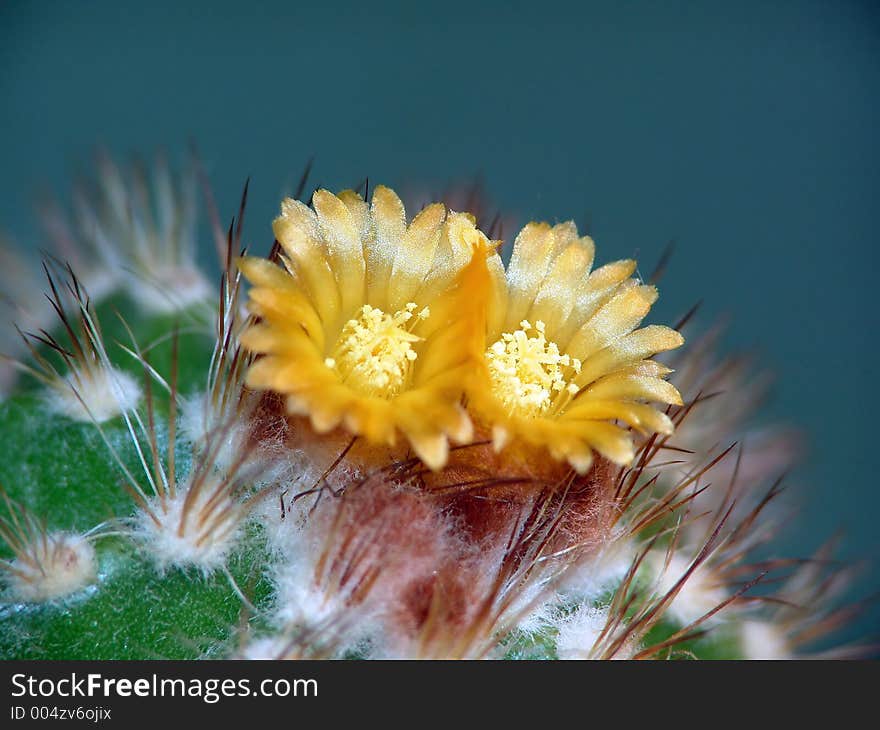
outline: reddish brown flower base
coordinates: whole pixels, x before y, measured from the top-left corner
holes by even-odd
[[[316,563],[315,584],[328,594],[343,598],[348,607],[376,608],[392,642],[400,652],[437,656],[469,656],[489,651],[488,641],[531,609],[570,567],[596,554],[609,543],[618,512],[615,496],[620,468],[599,457],[589,472],[582,476],[538,450],[508,449],[497,455],[488,439],[479,434],[474,444],[452,449],[447,467],[437,473],[426,469],[403,450],[371,447],[341,431],[316,435],[305,418],[286,416],[280,397],[264,394],[253,417],[252,438],[258,443],[281,438],[286,449],[305,452],[309,462],[319,465],[319,479],[280,499],[279,519],[305,519],[305,529],[324,536],[322,553]]]

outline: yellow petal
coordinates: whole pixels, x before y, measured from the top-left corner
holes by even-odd
[[[360,194],[352,190],[343,190],[338,196],[348,210],[358,236],[363,243],[364,250],[369,247],[368,243],[372,233],[372,223],[370,219],[370,211],[369,207]]]
[[[340,294],[343,317],[349,317],[363,304],[365,292],[364,288],[365,266],[362,241],[348,208],[338,197],[325,190],[317,190],[313,197],[313,203],[318,219],[322,235],[328,250],[328,259],[336,279]]]
[[[445,206],[439,202],[426,207],[417,215],[408,228],[395,257],[392,269],[389,287],[389,309],[393,311],[399,310],[409,302],[417,300],[416,293],[423,283],[434,262],[436,252],[446,214]]]
[[[532,222],[526,225],[516,237],[513,250],[507,271],[508,293],[508,310],[503,331],[513,331],[526,316],[556,253],[556,241],[548,224]]]
[[[448,213],[441,231],[440,239],[437,247],[433,266],[426,276],[418,292],[419,301],[435,298],[451,285],[453,280],[470,261],[475,250],[489,252],[495,249],[485,235],[475,227],[472,216],[460,213]]]
[[[584,394],[598,399],[639,399],[675,405],[679,406],[683,404],[678,390],[669,382],[653,377],[648,377],[629,374],[611,374],[600,379],[586,389]]]
[[[671,434],[675,428],[669,417],[652,406],[640,403],[629,403],[616,400],[586,400],[566,411],[563,417],[566,421],[621,420],[640,430],[659,433],[666,435]]]
[[[554,340],[557,331],[568,318],[574,306],[579,289],[588,273],[593,260],[594,248],[579,241],[575,241],[569,244],[553,261],[550,272],[545,278],[528,315],[530,321],[544,321],[548,338]]]
[[[508,443],[509,443],[511,434],[505,427],[499,424],[494,424],[492,427],[492,439],[493,447],[496,452],[501,452]]]
[[[504,266],[500,256],[493,252],[487,260],[490,281],[487,308],[487,324],[488,342],[494,342],[502,335],[502,329],[506,316],[508,304],[508,294]]]
[[[650,325],[625,336],[593,355],[584,362],[580,373],[575,379],[576,383],[582,387],[609,373],[634,364],[657,353],[677,348],[684,343],[684,338],[673,329],[659,325]]]
[[[313,197],[315,213],[296,201],[286,201],[274,225],[287,271],[265,261],[242,267],[255,281],[247,307],[261,319],[241,336],[242,346],[258,356],[247,374],[252,388],[272,390],[284,396],[289,412],[309,417],[313,429],[322,433],[340,427],[370,442],[392,444],[402,433],[427,466],[440,469],[447,457],[450,439],[464,443],[473,437],[473,424],[461,404],[466,377],[480,365],[484,345],[489,276],[486,259],[492,248],[468,215],[457,214],[447,219],[443,205],[428,206],[407,228],[402,204],[391,190],[377,187],[369,210],[358,194],[348,190],[337,196],[319,190]],[[394,362],[381,361],[369,339],[360,350],[339,339],[344,330],[346,339],[356,330],[343,328],[356,312],[378,316],[362,327],[386,326],[406,327],[406,333],[367,330],[366,336],[405,336],[413,348],[399,351],[411,363],[393,389],[368,388],[352,374],[354,366],[395,367]],[[354,363],[327,362],[336,353],[357,358]],[[408,321],[399,317],[404,308],[416,318]]]
[[[308,292],[326,328],[336,328],[340,313],[341,301],[336,279],[320,246],[303,228],[295,226],[283,216],[273,222],[273,230],[278,241],[289,258],[288,268],[294,269],[297,275],[297,279]]]
[[[282,394],[302,393],[311,389],[331,386],[338,380],[333,373],[322,364],[315,360],[304,357],[298,361],[285,356],[270,355],[259,358],[250,367],[247,374],[247,386],[256,390],[271,390]]]
[[[240,342],[242,346],[254,353],[268,353],[302,357],[308,356],[319,357],[322,351],[317,347],[313,341],[302,333],[298,336],[295,332],[284,332],[275,327],[264,324],[257,324],[249,327],[240,337]]]
[[[282,201],[281,208],[281,217],[287,224],[300,230],[306,236],[313,239],[317,239],[319,234],[319,230],[317,218],[315,213],[311,208],[300,201],[290,198],[286,198]]]
[[[316,345],[319,350],[323,350],[325,341],[323,327],[312,306],[299,292],[261,288],[251,289],[248,307],[251,312],[261,317],[283,321],[289,325],[292,323],[301,326]]]
[[[657,378],[664,378],[675,371],[665,365],[653,360],[641,360],[631,366],[618,371],[621,375],[625,374]]]
[[[552,231],[555,238],[555,245],[557,253],[561,252],[570,245],[579,240],[577,228],[574,222],[569,220],[553,226]]]
[[[372,196],[371,211],[375,232],[374,244],[366,250],[367,282],[367,301],[384,310],[388,309],[387,292],[392,266],[407,229],[405,209],[399,197],[391,189],[380,185],[375,188]]]
[[[601,421],[578,423],[578,432],[591,447],[611,461],[620,465],[630,464],[634,456],[634,449],[631,435],[623,429],[610,423]]]
[[[583,475],[587,473],[592,466],[594,460],[592,451],[588,448],[584,450],[567,454],[567,461],[578,474]]]
[[[237,267],[250,283],[257,286],[270,287],[276,287],[283,290],[296,289],[296,284],[293,279],[276,265],[268,260],[251,256],[237,258],[236,263]]]
[[[344,424],[350,432],[362,435],[368,442],[380,444],[394,444],[396,427],[392,403],[374,398],[359,398],[351,401],[344,417]]]
[[[558,345],[565,351],[571,338],[580,327],[593,316],[598,309],[611,298],[617,289],[629,278],[636,268],[636,262],[631,260],[625,260],[608,264],[592,272],[574,300],[574,305],[565,324],[559,328],[554,337]]]
[[[329,406],[325,403],[312,401],[309,405],[309,416],[312,427],[318,434],[328,433],[336,428],[342,420],[343,414],[340,410]]]
[[[583,361],[591,355],[620,337],[630,333],[645,317],[658,296],[656,288],[652,286],[636,286],[623,290],[614,296],[591,318],[581,327],[568,344],[565,351],[570,355]]]
[[[433,471],[437,471],[443,468],[448,460],[449,446],[447,438],[440,434],[427,432],[423,433],[412,433],[408,434],[414,451],[424,464]]]

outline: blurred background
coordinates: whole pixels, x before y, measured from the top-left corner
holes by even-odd
[[[65,200],[77,170],[87,170],[99,143],[121,158],[167,150],[171,159],[184,160],[190,139],[197,143],[226,221],[234,214],[244,179],[252,178],[245,239],[261,252],[271,243],[270,223],[282,193],[292,191],[308,158],[315,157],[312,183],[335,189],[357,185],[364,178],[411,190],[434,191],[480,179],[493,204],[512,221],[574,219],[596,238],[599,262],[637,255],[647,276],[669,241],[676,241],[653,321],[672,321],[701,299],[700,325],[729,316],[723,351],[751,350],[778,381],[763,416],[802,428],[808,449],[804,465],[789,478],[804,506],[776,548],[803,557],[840,527],[843,558],[872,560],[856,593],[861,597],[877,591],[880,543],[876,465],[878,337],[876,220],[880,177],[880,16],[874,3],[852,1],[527,3],[237,2],[4,2],[0,3],[0,98],[2,102],[0,229],[34,250],[44,244],[33,203],[43,188]],[[878,636],[878,611],[873,607],[848,634]]]

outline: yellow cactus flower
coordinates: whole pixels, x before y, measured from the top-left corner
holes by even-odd
[[[289,414],[308,416],[315,431],[323,434],[340,426],[371,443],[394,445],[400,433],[426,465],[436,470],[446,463],[450,439],[464,443],[472,438],[472,424],[461,404],[464,382],[482,355],[481,315],[489,283],[486,261],[488,242],[467,214],[448,212],[440,202],[425,207],[408,225],[402,201],[390,188],[376,187],[370,205],[352,190],[335,195],[321,189],[313,195],[312,207],[288,198],[272,227],[280,245],[283,268],[265,259],[245,257],[238,266],[252,285],[248,309],[259,319],[241,337],[242,346],[260,356],[248,371],[247,384],[254,389],[275,391],[285,396]]]
[[[530,223],[518,234],[507,271],[496,253],[489,260],[492,288],[487,310],[487,337],[483,361],[470,380],[469,401],[474,416],[491,431],[496,451],[514,441],[548,449],[551,455],[583,473],[591,467],[594,451],[620,466],[631,462],[634,452],[632,433],[617,422],[622,422],[641,432],[672,433],[672,421],[650,402],[681,405],[679,392],[663,379],[671,370],[650,359],[654,354],[681,346],[683,337],[668,327],[652,326],[636,329],[658,296],[656,289],[631,278],[637,264],[630,260],[616,261],[591,272],[595,247],[590,237],[579,237],[575,225],[570,222],[552,226],[545,223]]]

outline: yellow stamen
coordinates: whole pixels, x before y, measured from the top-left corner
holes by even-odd
[[[431,314],[427,306],[414,315],[417,305],[410,301],[405,308],[390,315],[367,304],[362,307],[358,318],[349,320],[344,326],[337,344],[331,356],[325,359],[325,365],[339,373],[343,381],[365,395],[387,398],[394,397],[404,388],[417,355],[412,345],[422,339],[410,332],[416,321],[426,319]]]
[[[520,322],[520,328],[512,333],[505,333],[485,352],[494,394],[504,404],[510,415],[533,417],[544,415],[550,410],[559,411],[578,391],[578,387],[569,381],[581,370],[581,361],[560,352],[557,344],[546,339],[544,322],[538,320],[534,326],[527,320]]]

